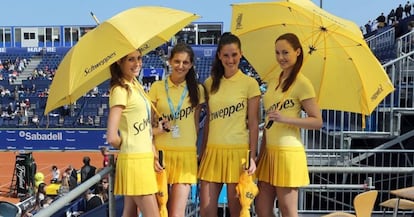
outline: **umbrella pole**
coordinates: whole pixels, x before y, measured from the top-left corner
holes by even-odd
[[[90,13],[92,17],[98,26],[100,23],[99,21],[92,11]]]

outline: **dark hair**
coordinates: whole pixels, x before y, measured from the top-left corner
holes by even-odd
[[[283,84],[278,83],[280,84],[275,88],[277,89],[281,84],[282,86],[282,92],[284,92],[288,90],[295,80],[302,66],[304,57],[303,54],[303,49],[299,39],[295,34],[291,33],[287,33],[280,36],[276,39],[275,43],[281,40],[285,40],[292,46],[294,50],[300,49],[300,53],[295,64],[294,65],[292,70],[288,77],[283,83]],[[281,80],[282,72],[279,77],[279,81]]]
[[[239,38],[229,32],[225,32],[220,37],[216,52],[215,59],[213,62],[211,72],[212,82],[211,89],[211,93],[214,93],[218,91],[220,84],[220,80],[224,75],[224,67],[221,61],[218,56],[223,46],[231,44],[236,44],[241,51],[241,42]]]
[[[130,89],[128,85],[127,85],[123,79],[122,75],[123,75],[120,67],[118,63],[118,60],[110,65],[110,72],[111,76],[110,81],[110,87],[112,88],[116,86],[119,86],[126,89],[129,93]],[[128,55],[126,55],[119,60],[121,63],[124,62]],[[140,50],[136,50],[141,54],[143,53]]]
[[[193,66],[191,67],[185,77],[186,82],[188,90],[189,98],[192,107],[196,107],[199,103],[200,102],[199,95],[200,91],[198,87],[198,82],[196,77],[196,73],[194,68],[195,60],[194,62],[195,56],[193,49],[188,45],[183,43],[178,43],[178,44],[174,46],[172,50],[169,59],[171,61],[175,54],[184,52],[188,54],[190,58],[190,62],[191,62]]]
[[[35,204],[39,209],[42,205],[42,200],[40,200],[39,195],[42,194],[46,197],[46,188],[45,190],[46,184],[44,183],[40,183],[38,186],[36,194],[35,203]]]
[[[89,165],[90,163],[90,157],[86,156],[83,158],[83,162],[85,165]]]

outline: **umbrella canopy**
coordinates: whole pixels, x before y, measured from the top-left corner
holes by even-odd
[[[318,103],[322,109],[340,110],[369,115],[378,105],[394,88],[387,74],[366,43],[358,26],[352,22],[333,15],[321,9],[309,0],[282,0],[280,1],[264,2],[237,4],[232,5],[233,10],[232,17],[231,32],[240,37],[242,44],[243,54],[260,76],[264,82],[275,82],[281,71],[275,57],[274,44],[277,37],[285,33],[293,33],[298,36],[303,47],[304,61],[302,68],[302,73],[311,80],[317,94]]]
[[[129,9],[120,13],[100,24],[94,29],[83,36],[75,46],[71,48],[59,65],[51,85],[45,110],[45,114],[58,107],[72,103],[93,88],[109,78],[110,78],[109,66],[124,56],[139,48],[144,55],[167,41],[175,34],[187,25],[199,17],[195,14],[169,8],[148,6]]]
[[[237,184],[236,189],[239,199],[242,209],[241,207],[240,217],[250,217],[250,211],[249,213],[251,203],[252,203],[255,197],[258,193],[258,188],[254,182],[253,183],[252,176],[248,175],[247,171],[243,171],[239,179],[239,183]]]

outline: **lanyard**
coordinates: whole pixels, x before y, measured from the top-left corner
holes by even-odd
[[[151,115],[150,107],[148,101],[148,99],[144,96],[143,91],[144,91],[139,85],[141,84],[135,84],[137,87],[138,88],[138,92],[142,98],[145,103],[145,104],[147,115],[148,120],[150,121],[151,119],[150,115]],[[150,131],[149,129],[150,136],[152,136],[152,127],[150,127]]]
[[[171,99],[169,93],[168,83],[167,79],[169,78],[165,79],[165,88],[167,96],[167,98],[171,114],[173,115],[174,119],[177,119],[182,106],[184,100],[188,91],[187,86],[185,86],[183,92],[182,92],[180,100],[177,106],[176,110],[174,110],[174,107]]]

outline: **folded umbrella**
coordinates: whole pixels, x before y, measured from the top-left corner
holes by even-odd
[[[164,169],[162,171],[157,173],[157,178],[158,190],[159,190],[156,195],[159,208],[160,214],[161,217],[168,217],[167,203],[168,201],[168,188],[167,175]],[[158,157],[160,165],[164,168],[163,152],[164,151],[160,150],[158,151],[159,155]]]

